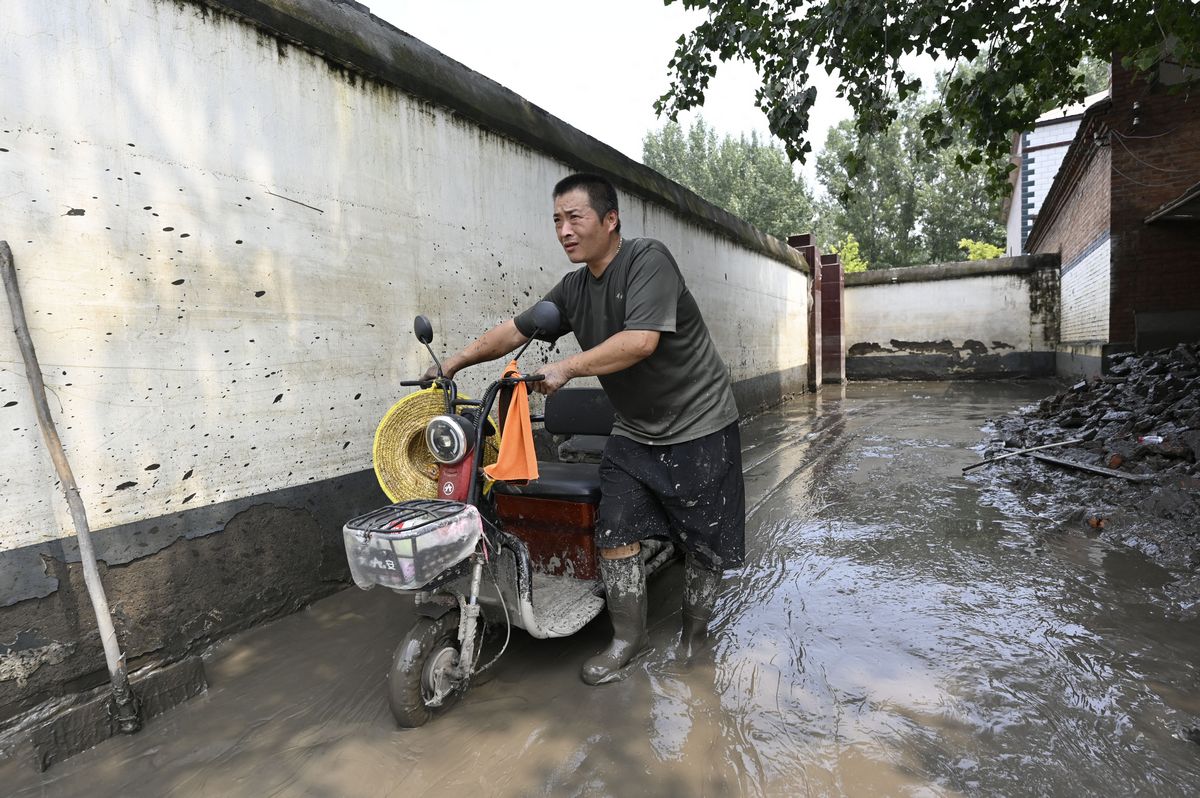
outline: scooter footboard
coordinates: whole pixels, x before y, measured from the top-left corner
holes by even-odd
[[[523,541],[510,534],[500,532],[501,549],[490,565],[495,581],[486,578],[480,593],[480,602],[488,607],[490,616],[498,610],[507,611],[509,622],[537,639],[567,636],[579,630],[603,610],[604,601],[599,581],[534,573],[528,548]],[[502,604],[497,596],[497,589],[503,598]]]

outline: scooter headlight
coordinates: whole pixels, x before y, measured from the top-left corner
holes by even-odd
[[[466,455],[469,447],[468,438],[470,426],[468,421],[457,416],[441,415],[435,417],[428,422],[425,434],[427,447],[437,462],[447,464],[459,463]]]

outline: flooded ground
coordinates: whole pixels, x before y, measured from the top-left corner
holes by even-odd
[[[653,653],[623,682],[589,689],[577,677],[581,662],[607,641],[604,618],[571,639],[542,642],[518,635],[491,682],[473,688],[460,705],[422,729],[397,731],[387,709],[383,682],[393,651],[412,615],[405,599],[383,591],[346,590],[296,615],[228,640],[208,657],[209,692],[153,721],[137,737],[113,739],[40,775],[16,762],[0,763],[6,795],[248,796],[637,795],[1193,795],[1200,780],[1200,746],[1179,735],[1200,716],[1200,622],[1178,579],[1132,552],[1060,528],[1025,509],[1026,503],[984,474],[962,478],[960,468],[975,461],[984,421],[1051,392],[1049,384],[860,384],[803,397],[749,422],[744,432],[749,514],[747,565],[721,585],[712,655],[685,674],[673,673],[667,654],[679,629],[680,568],[651,582]]]

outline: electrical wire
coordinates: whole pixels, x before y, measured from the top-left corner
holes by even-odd
[[[1176,127],[1162,133],[1150,135],[1131,135],[1123,134],[1114,129],[1111,132],[1119,138],[1128,139],[1154,139],[1169,135],[1177,131],[1179,127]]]
[[[1112,171],[1119,175],[1123,178],[1137,185],[1152,188],[1159,188],[1177,185],[1173,182],[1147,183],[1131,177],[1122,172],[1114,166],[1111,166]]]
[[[473,676],[485,671],[496,663],[505,652],[510,641],[512,625],[510,615],[496,576],[490,562],[485,558],[485,565],[494,585],[505,615],[506,625],[506,635],[504,643],[501,649],[494,658],[481,668],[476,669],[473,667]],[[482,654],[482,644],[476,658],[476,665]]]
[[[1168,173],[1187,173],[1193,171],[1188,169],[1173,169],[1156,166],[1140,158],[1125,144],[1120,135],[1116,136],[1118,142],[1125,151],[1136,161],[1147,167],[1157,171]]]

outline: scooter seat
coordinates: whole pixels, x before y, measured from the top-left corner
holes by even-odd
[[[514,496],[584,503],[598,503],[600,499],[600,487],[599,466],[591,463],[568,463],[538,462],[539,478],[523,484],[504,482],[497,482],[493,488],[497,493]]]

